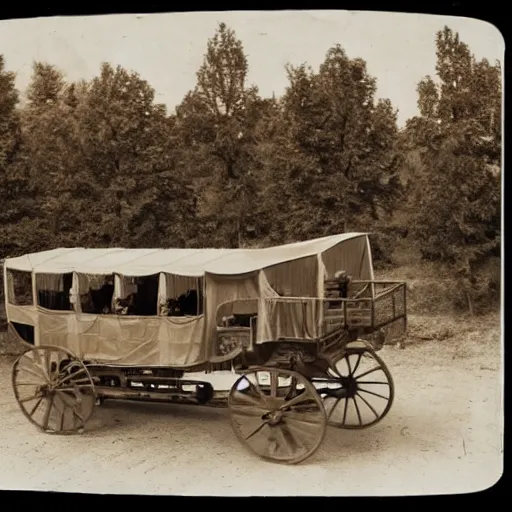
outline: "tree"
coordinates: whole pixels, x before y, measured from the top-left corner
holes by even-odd
[[[70,246],[90,243],[94,230],[89,228],[88,216],[93,207],[97,194],[90,191],[95,188],[86,169],[80,142],[77,109],[79,98],[83,98],[83,85],[67,84],[63,74],[52,65],[36,62],[33,67],[33,73],[27,94],[28,101],[22,113],[22,126],[23,140],[21,153],[23,161],[37,196],[37,210],[41,221],[39,234],[44,243],[45,249],[57,246]]]
[[[182,161],[184,172],[197,183],[196,189],[198,197],[200,223],[205,229],[197,242],[202,244],[207,239],[215,245],[226,245],[236,247],[242,245],[247,235],[247,214],[253,207],[250,200],[254,193],[253,156],[255,145],[253,137],[254,124],[257,120],[257,106],[260,102],[256,88],[246,86],[248,65],[242,44],[236,37],[235,33],[221,22],[214,36],[208,41],[203,63],[197,73],[197,86],[186,96],[176,113],[176,130],[181,136],[184,157]],[[211,241],[211,231],[217,232],[217,238]]]
[[[409,121],[408,126],[410,145],[420,150],[424,172],[415,191],[414,199],[416,206],[415,233],[425,258],[442,262],[453,268],[471,313],[475,312],[475,301],[496,292],[497,283],[481,272],[491,257],[499,258],[500,240],[501,95],[501,72],[499,64],[492,66],[485,60],[477,62],[466,44],[460,41],[458,35],[446,27],[436,35],[437,82],[428,76],[418,85],[420,116]]]
[[[35,206],[35,193],[32,181],[22,155],[22,136],[18,106],[18,92],[15,87],[15,74],[5,70],[4,58],[0,54],[0,205],[0,259],[4,257],[21,254],[29,248],[38,247],[40,243],[40,234],[38,228],[37,212]]]
[[[397,174],[399,156],[395,149],[398,133],[395,113],[389,101],[375,102],[375,79],[368,74],[364,60],[349,58],[338,44],[329,50],[317,74],[305,65],[287,68],[290,84],[283,99],[285,124],[289,127],[288,135],[295,154],[288,164],[291,193],[289,208],[291,229],[295,232],[294,238],[305,238],[372,226],[382,215],[392,211],[399,189]]]
[[[93,79],[80,109],[80,137],[86,164],[97,182],[101,183],[103,191],[98,205],[92,213],[92,220],[98,227],[100,240],[107,244],[129,244],[135,246],[183,245],[187,243],[190,216],[194,216],[194,204],[191,192],[175,170],[176,163],[171,145],[171,133],[172,121],[168,119],[165,106],[154,103],[155,93],[151,86],[136,73],[127,71],[119,66],[115,69],[108,64],[104,64],[98,77]]]

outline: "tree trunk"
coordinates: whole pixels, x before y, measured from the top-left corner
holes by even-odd
[[[474,305],[473,300],[469,291],[466,291],[466,297],[467,299],[469,312],[471,316],[474,316]]]

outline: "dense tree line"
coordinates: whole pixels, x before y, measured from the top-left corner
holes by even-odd
[[[470,308],[482,297],[498,293],[486,265],[500,254],[501,69],[485,60],[479,61],[448,27],[437,34],[437,79],[427,77],[417,86],[420,115],[408,121],[404,131],[397,128],[397,112],[389,100],[376,100],[376,79],[368,74],[365,60],[349,58],[340,45],[330,48],[317,72],[307,66],[287,67],[288,86],[281,98],[263,98],[256,87],[246,83],[249,65],[241,40],[223,23],[207,43],[203,64],[197,72],[197,83],[172,113],[155,101],[155,90],[136,73],[104,63],[94,80],[71,83],[51,64],[36,62],[24,105],[20,103],[14,74],[8,71],[0,54],[0,258],[60,246],[192,247],[207,246],[248,247],[280,243],[348,231],[370,230],[375,233],[373,242],[377,261],[391,263],[392,247],[398,235],[419,246],[423,256],[450,266],[461,282]]]

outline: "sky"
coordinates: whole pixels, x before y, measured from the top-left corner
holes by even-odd
[[[139,74],[156,90],[156,101],[166,104],[170,113],[195,84],[197,71],[202,63],[208,39],[213,36],[220,22],[225,22],[242,42],[249,64],[248,85],[256,84],[262,96],[281,95],[287,86],[286,63],[297,65],[305,62],[317,70],[329,48],[339,43],[351,58],[360,57],[367,62],[368,72],[377,79],[377,98],[389,98],[398,110],[398,122],[401,127],[408,118],[417,114],[417,84],[426,75],[435,76],[435,34],[446,25],[458,33],[477,59],[500,60],[503,68],[505,44],[503,37],[497,28],[487,22],[470,18],[417,14],[334,10],[330,11],[250,11],[138,14],[0,20],[0,52],[4,57],[6,69],[17,73],[16,86],[23,93],[30,79],[33,61],[51,63],[63,72],[68,80],[90,79],[98,74],[102,62],[120,65]]]

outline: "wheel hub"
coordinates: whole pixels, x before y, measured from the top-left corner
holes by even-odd
[[[337,380],[339,387],[333,388],[329,387],[321,388],[317,391],[323,396],[331,397],[337,399],[352,398],[356,396],[358,390],[358,386],[357,381],[353,376],[349,376],[347,377],[342,377]]]
[[[53,391],[53,386],[50,384],[46,384],[39,386],[37,389],[37,395],[45,397],[51,395],[54,390]]]
[[[343,379],[343,383],[344,393],[346,397],[351,398],[355,396],[357,394],[358,388],[357,380],[354,377],[350,376]]]
[[[279,410],[275,410],[268,413],[262,416],[262,420],[267,421],[270,426],[274,426],[278,424],[282,421],[283,411]]]

